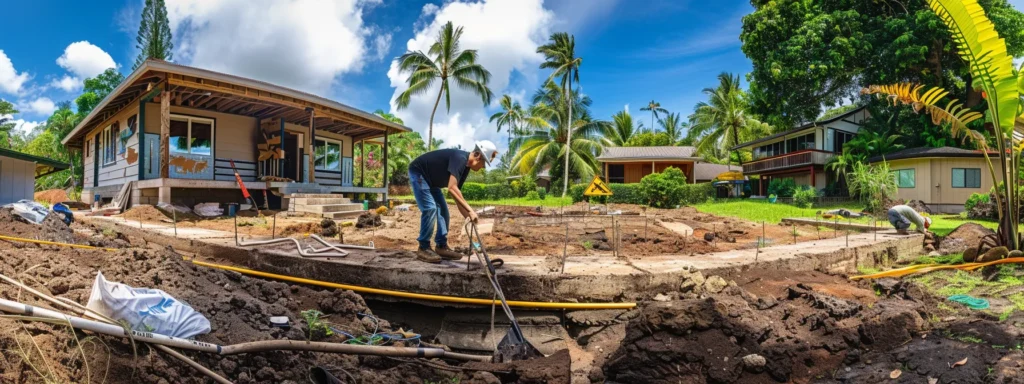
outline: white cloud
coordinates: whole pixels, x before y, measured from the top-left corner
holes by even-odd
[[[536,48],[545,42],[550,34],[549,26],[555,14],[543,7],[540,0],[491,0],[471,3],[450,2],[437,9],[428,5],[423,7],[422,26],[415,29],[415,36],[407,42],[405,49],[427,51],[443,24],[449,21],[465,29],[460,43],[462,49],[478,49],[478,62],[492,73],[490,85],[496,99],[503,93],[524,94],[524,89],[507,89],[512,72],[517,71],[536,82],[538,67],[544,58],[536,52]],[[497,133],[494,124],[490,123],[486,107],[476,94],[451,86],[451,112],[446,112],[443,100],[439,106],[434,123],[434,136],[444,140],[446,148],[460,145],[464,148],[470,148],[475,140],[489,139],[501,146],[507,143],[505,133]],[[396,64],[392,63],[388,74],[391,84],[395,89],[391,104],[391,111],[403,119],[406,125],[420,132],[426,140],[429,121],[439,85],[414,98],[407,109],[397,110],[394,98],[406,89],[407,74],[400,74]]]
[[[376,59],[379,61],[383,60],[387,55],[390,49],[392,40],[392,35],[389,33],[383,33],[376,36],[373,41],[373,50],[374,50]]]
[[[85,78],[94,77],[109,68],[116,68],[117,65],[111,56],[100,48],[86,41],[80,41],[69,44],[66,48],[63,54],[56,60],[57,64],[79,78]]]
[[[14,133],[19,131],[23,134],[27,134],[32,132],[35,128],[45,123],[41,121],[28,121],[21,119],[15,119],[10,121],[14,123]],[[0,115],[0,117],[11,119],[13,115]]]
[[[63,90],[66,92],[72,92],[83,87],[82,80],[76,77],[65,75],[61,78],[52,80],[49,85],[52,87],[58,88]]]
[[[33,113],[41,115],[51,115],[57,108],[54,102],[50,99],[46,97],[40,97],[28,102],[19,104],[18,109],[22,112],[29,113]]]
[[[0,50],[0,91],[11,94],[18,93],[21,89],[23,84],[29,80],[30,78],[29,74],[25,72],[18,73],[15,68],[10,58],[5,54],[3,50]]]
[[[364,26],[363,11],[376,3],[353,0],[322,1],[314,0],[299,0],[286,2],[273,0],[233,0],[217,1],[195,0],[169,0],[167,4],[168,17],[175,40],[174,60],[203,68],[257,79],[322,95],[326,95],[343,74],[360,71],[368,55],[378,54],[368,52],[390,42],[390,37],[373,39],[368,38],[373,28]]]

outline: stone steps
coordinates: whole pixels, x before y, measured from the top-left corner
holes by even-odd
[[[290,210],[303,212],[320,213],[329,213],[349,211],[362,211],[362,204],[342,203],[344,204],[313,204],[309,205],[299,204],[295,204],[293,209]]]
[[[352,218],[357,217],[365,212],[361,208],[360,204],[359,210],[349,211],[343,211],[324,213],[321,214],[322,217],[330,218],[336,220],[348,218]]]
[[[362,203],[353,203],[350,199],[337,194],[313,193],[294,193],[287,195],[289,211],[313,213],[325,217],[337,220],[345,218],[356,217],[364,212]]]

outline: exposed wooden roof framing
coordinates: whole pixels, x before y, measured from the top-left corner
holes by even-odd
[[[316,130],[333,132],[351,136],[354,140],[369,139],[383,136],[385,132],[395,133],[411,131],[408,127],[387,121],[377,116],[325,98],[251,79],[151,59],[138,68],[94,109],[62,142],[66,145],[76,147],[81,146],[85,133],[102,124],[126,108],[137,105],[143,97],[153,97],[155,88],[163,88],[171,92],[173,96],[170,102],[174,105],[248,116],[264,119],[277,118],[302,126],[308,126],[311,118],[310,109],[314,111]]]

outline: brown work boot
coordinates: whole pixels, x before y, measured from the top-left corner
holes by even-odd
[[[442,259],[439,255],[429,248],[425,249],[421,248],[416,253],[416,259],[420,261],[431,263],[440,263]]]
[[[434,251],[438,255],[445,260],[459,260],[465,256],[462,254],[451,249],[447,247],[435,247]]]
[[[909,235],[909,231],[906,229],[898,229],[897,232],[897,234],[902,235]]]

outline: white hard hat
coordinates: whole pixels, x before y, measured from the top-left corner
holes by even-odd
[[[475,150],[481,153],[488,166],[490,165],[492,160],[497,157],[498,152],[495,144],[488,140],[484,140],[475,142]]]

